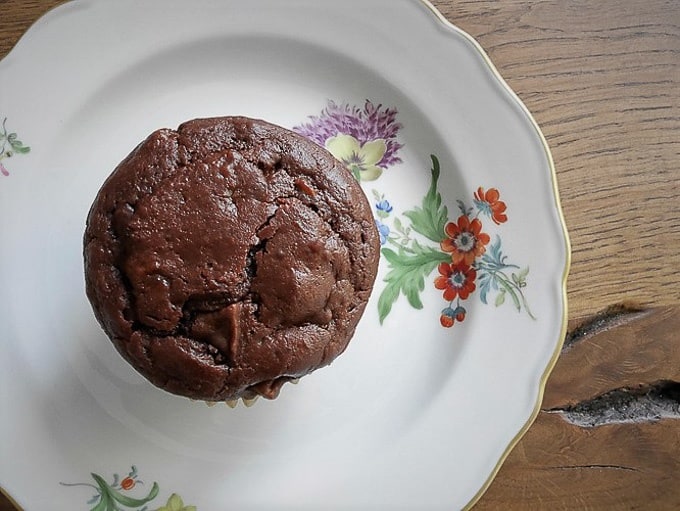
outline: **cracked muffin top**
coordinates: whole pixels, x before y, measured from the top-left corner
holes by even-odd
[[[100,190],[88,214],[84,243],[86,291],[97,319],[121,355],[153,384],[174,394],[209,401],[277,397],[282,384],[329,364],[345,350],[366,305],[376,276],[380,241],[368,202],[352,174],[326,150],[296,133],[263,121],[240,117],[189,120],[176,130],[162,129],[153,133],[119,164]]]

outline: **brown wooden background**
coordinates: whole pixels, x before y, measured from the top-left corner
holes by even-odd
[[[496,1],[432,0],[444,15],[480,42],[505,79],[530,109],[544,132],[553,153],[564,212],[572,244],[572,267],[568,282],[570,332],[562,354],[547,385],[540,415],[506,461],[475,509],[680,509],[680,0],[510,0]],[[0,0],[0,57],[4,56],[36,18],[63,0]],[[0,495],[0,511],[14,509]]]

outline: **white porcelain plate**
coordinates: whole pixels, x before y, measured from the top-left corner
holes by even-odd
[[[471,504],[488,484],[504,456],[535,417],[546,378],[559,352],[566,316],[565,287],[569,248],[556,190],[554,171],[545,141],[523,105],[500,78],[478,45],[422,1],[216,0],[83,0],[62,5],[36,23],[0,65],[0,333],[4,352],[1,358],[0,485],[28,511],[47,509],[219,510],[458,509]],[[372,203],[383,241],[380,271],[370,303],[348,350],[334,364],[285,387],[278,399],[230,409],[177,398],[151,386],[122,360],[96,323],[83,290],[82,239],[86,214],[101,184],[119,161],[151,131],[197,117],[238,114],[266,119],[309,136],[349,163]]]

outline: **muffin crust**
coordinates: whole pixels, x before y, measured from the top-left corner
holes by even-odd
[[[208,401],[277,396],[282,384],[331,363],[346,347],[365,308],[376,275],[379,253],[379,240],[369,204],[350,172],[321,147],[293,132],[262,121],[241,117],[225,117],[188,121],[175,130],[161,129],[152,134],[121,162],[99,191],[88,216],[84,240],[86,291],[98,321],[123,357],[153,384],[175,394]]]

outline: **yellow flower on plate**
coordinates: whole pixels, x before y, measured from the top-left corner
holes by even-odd
[[[387,147],[384,139],[377,139],[364,143],[362,146],[357,139],[350,135],[341,134],[328,138],[325,143],[325,147],[336,158],[344,163],[359,181],[369,181],[376,180],[384,170],[377,165],[382,159],[385,154]]]
[[[180,496],[174,493],[169,497],[169,498],[165,506],[160,507],[155,511],[196,511],[196,506],[185,506]]]

